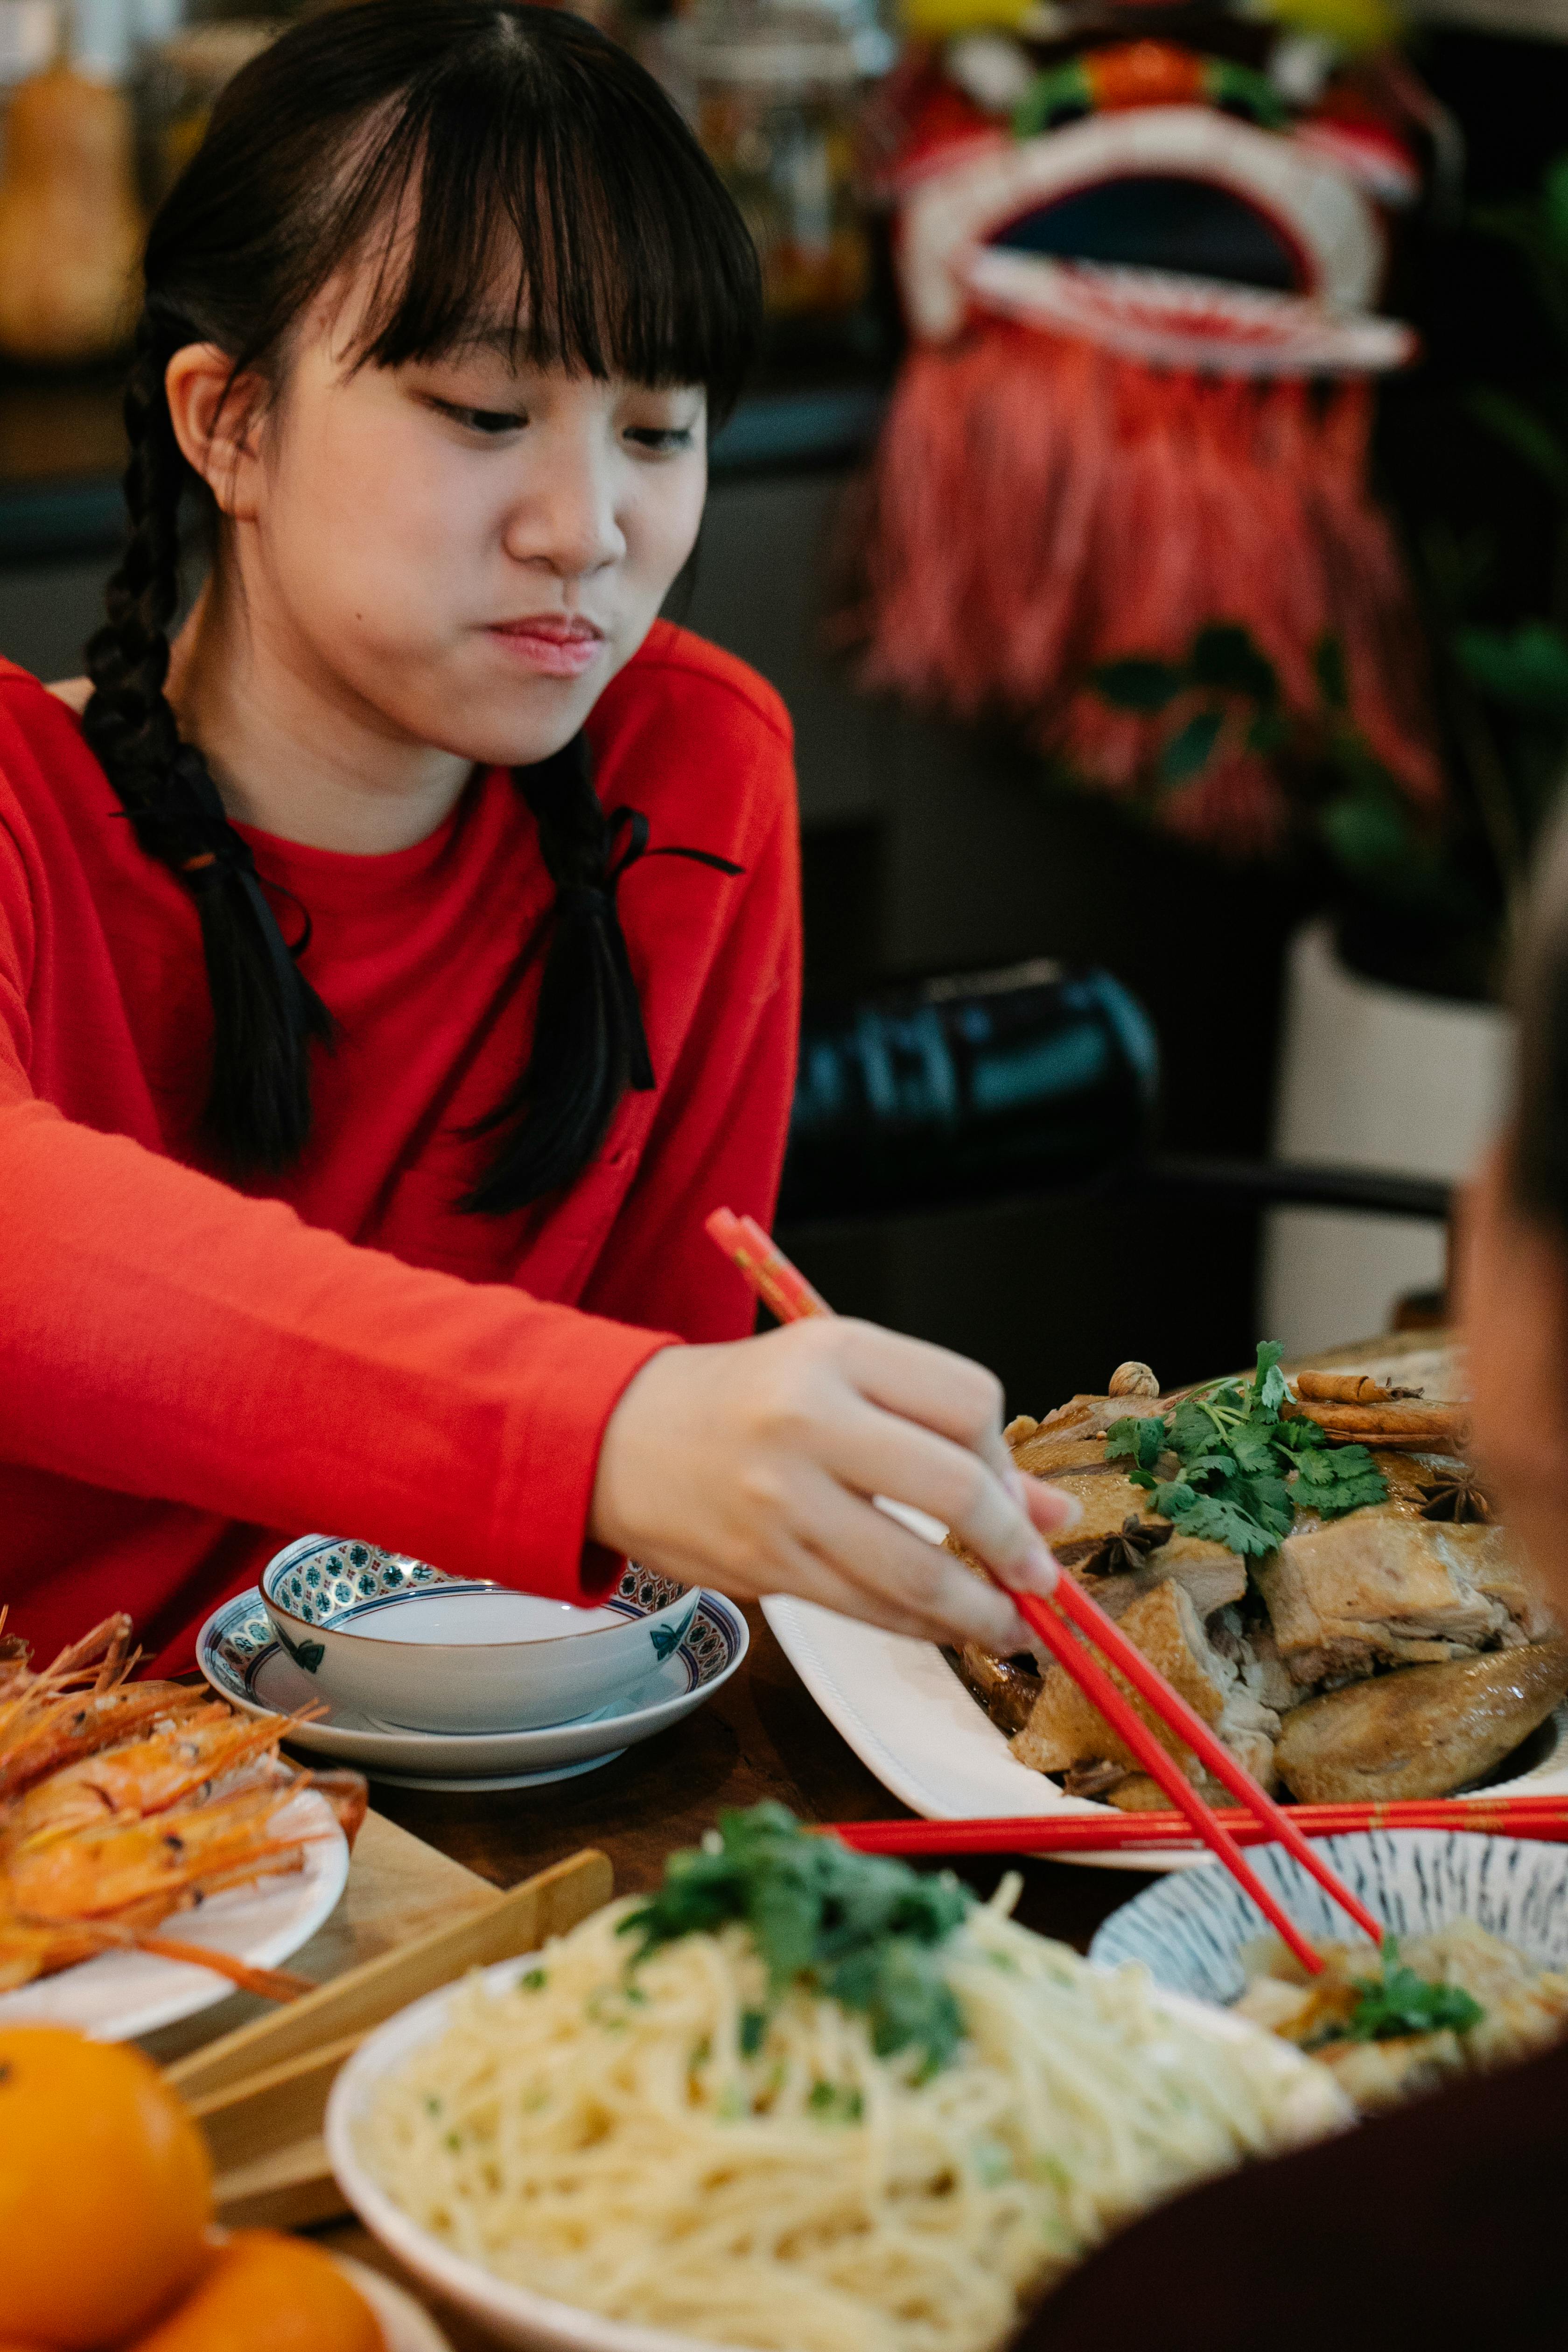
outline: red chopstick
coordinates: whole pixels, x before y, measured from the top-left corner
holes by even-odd
[[[1048,1855],[1064,1853],[1193,1850],[1195,1843],[1189,1822],[1177,1812],[1120,1813],[1097,1808],[1093,1812],[1066,1811],[1040,1815],[934,1821],[917,1819],[842,1822],[823,1828],[858,1851],[870,1853],[926,1856],[994,1853]],[[1568,1842],[1568,1798],[1545,1797],[1487,1801],[1442,1800],[1295,1806],[1292,1825],[1308,1837],[1379,1831],[1433,1829],[1550,1842]],[[1273,1829],[1250,1815],[1231,1823],[1231,1834],[1242,1847],[1273,1841]]]
[[[753,1219],[722,1207],[715,1210],[706,1221],[705,1230],[723,1255],[731,1259],[757,1295],[782,1323],[819,1316],[830,1316],[835,1312]]]
[[[1312,1847],[1284,1810],[1276,1803],[1092,1598],[1069,1574],[1059,1578],[1054,1597],[1061,1613],[1085,1632],[1231,1794],[1266,1825],[1328,1894],[1377,1943],[1383,1938],[1381,1925]],[[1108,1716],[1125,1740],[1124,1726]],[[1037,1622],[1027,1607],[1023,1611],[1032,1626]]]
[[[1285,1816],[1173,1689],[1070,1576],[1063,1574],[1055,1591],[1062,1615],[1034,1595],[1012,1593],[1020,1613],[1204,1842],[1215,1853],[1310,1973],[1321,1972],[1322,1961],[1247,1864],[1231,1832],[1217,1819],[1176,1761],[1086,1645],[1092,1639],[1158,1714],[1249,1811],[1309,1869],[1342,1909],[1378,1943],[1382,1927],[1292,1828]],[[721,1208],[706,1223],[710,1238],[783,1321],[834,1311],[754,1222]],[[1063,1617],[1080,1628],[1087,1640],[1079,1641]]]

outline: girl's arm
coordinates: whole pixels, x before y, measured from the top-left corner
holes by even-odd
[[[132,1495],[170,1499],[268,1528],[344,1528],[464,1572],[580,1598],[587,1510],[601,1430],[626,1381],[664,1336],[421,1268],[307,1225],[285,1204],[250,1199],[125,1139],[70,1122],[31,1092],[25,990],[31,917],[19,865],[0,835],[0,1458]],[[590,1552],[590,1579],[609,1565]]]

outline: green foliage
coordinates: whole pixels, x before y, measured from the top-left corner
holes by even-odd
[[[1152,659],[1133,658],[1120,660],[1102,666],[1092,672],[1092,682],[1101,696],[1112,708],[1142,714],[1156,713],[1166,709],[1188,682],[1182,668]]]
[[[1268,761],[1285,792],[1299,835],[1319,845],[1360,887],[1395,898],[1418,895],[1429,881],[1436,846],[1426,839],[1399,782],[1378,761],[1353,720],[1344,651],[1337,637],[1326,634],[1313,649],[1313,674],[1320,699],[1316,711],[1288,709],[1277,670],[1246,628],[1233,623],[1211,622],[1197,630],[1180,662],[1131,656],[1091,672],[1090,685],[1110,707],[1149,719],[1156,731],[1148,761],[1148,791],[1156,803],[1166,794],[1198,783],[1226,752],[1241,750]]]
[[[1467,404],[1472,415],[1545,480],[1557,497],[1568,499],[1568,454],[1557,427],[1530,404],[1509,393],[1494,387],[1479,387],[1471,394]]]
[[[631,1967],[667,1942],[737,1921],[750,1928],[768,1972],[770,2003],[800,1982],[868,2016],[874,2048],[883,2056],[910,2046],[921,2053],[924,2073],[935,2072],[951,2059],[962,2036],[962,2016],[941,1966],[940,1948],[967,1916],[972,1898],[950,1874],[923,1874],[895,1860],[857,1854],[833,1838],[808,1835],[784,1806],[765,1802],[744,1811],[726,1811],[702,1846],[669,1855],[661,1889],[621,1923],[620,1932],[639,1937]],[[766,2032],[766,2011],[750,2011],[741,2022],[742,2053],[754,2055]]]
[[[1186,681],[1192,685],[1236,693],[1251,698],[1264,709],[1272,709],[1279,698],[1279,680],[1273,667],[1255,644],[1246,629],[1236,625],[1215,624],[1203,628],[1194,639],[1186,665]]]
[[[1106,1458],[1130,1461],[1129,1480],[1149,1494],[1153,1513],[1170,1519],[1179,1532],[1222,1544],[1245,1557],[1266,1557],[1291,1529],[1299,1503],[1329,1518],[1386,1498],[1387,1485],[1364,1445],[1332,1446],[1313,1421],[1281,1418],[1290,1392],[1280,1365],[1280,1343],[1259,1342],[1252,1378],[1217,1382],[1181,1399],[1166,1416],[1126,1417],[1107,1432]]]
[[[1153,1469],[1165,1443],[1165,1422],[1160,1415],[1139,1418],[1128,1417],[1114,1423],[1107,1433],[1106,1452],[1108,1458],[1132,1457],[1139,1469],[1146,1473]]]
[[[1159,778],[1167,785],[1174,785],[1198,775],[1205,768],[1216,746],[1225,722],[1224,712],[1205,709],[1194,715],[1164,746],[1158,762]]]
[[[1455,632],[1455,648],[1462,667],[1477,687],[1500,703],[1528,713],[1568,721],[1568,635],[1550,624],[1535,621],[1514,629],[1464,627]]]
[[[1388,1934],[1384,1940],[1381,1974],[1378,1978],[1354,1980],[1361,1998],[1345,2028],[1345,2038],[1362,2042],[1445,2031],[1464,2034],[1482,2021],[1485,2011],[1470,1994],[1460,1987],[1424,1979],[1400,1960],[1397,1938]]]

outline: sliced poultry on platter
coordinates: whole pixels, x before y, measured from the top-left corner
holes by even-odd
[[[1081,1504],[1083,1518],[1056,1552],[1263,1785],[1308,1801],[1444,1796],[1496,1772],[1568,1695],[1568,1642],[1465,1457],[1465,1408],[1353,1373],[1283,1375],[1267,1347],[1254,1376],[1166,1397],[1145,1365],[1121,1366],[1105,1395],[1079,1395],[1041,1422],[1016,1420],[1006,1432],[1018,1467],[1059,1485]],[[954,1660],[962,1677],[1028,1769],[1059,1778],[1068,1792],[1140,1811],[1165,1800],[1061,1669],[1024,1654],[1003,1660],[970,1647]],[[1191,1769],[1194,1760],[1158,1722],[1158,1733]]]

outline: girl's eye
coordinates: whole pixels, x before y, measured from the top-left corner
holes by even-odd
[[[491,411],[436,399],[431,404],[438,412],[482,436],[493,437],[521,429],[528,421],[526,415],[516,412]]]
[[[626,438],[633,443],[656,454],[672,454],[689,449],[693,446],[694,427],[633,427],[627,429]]]

